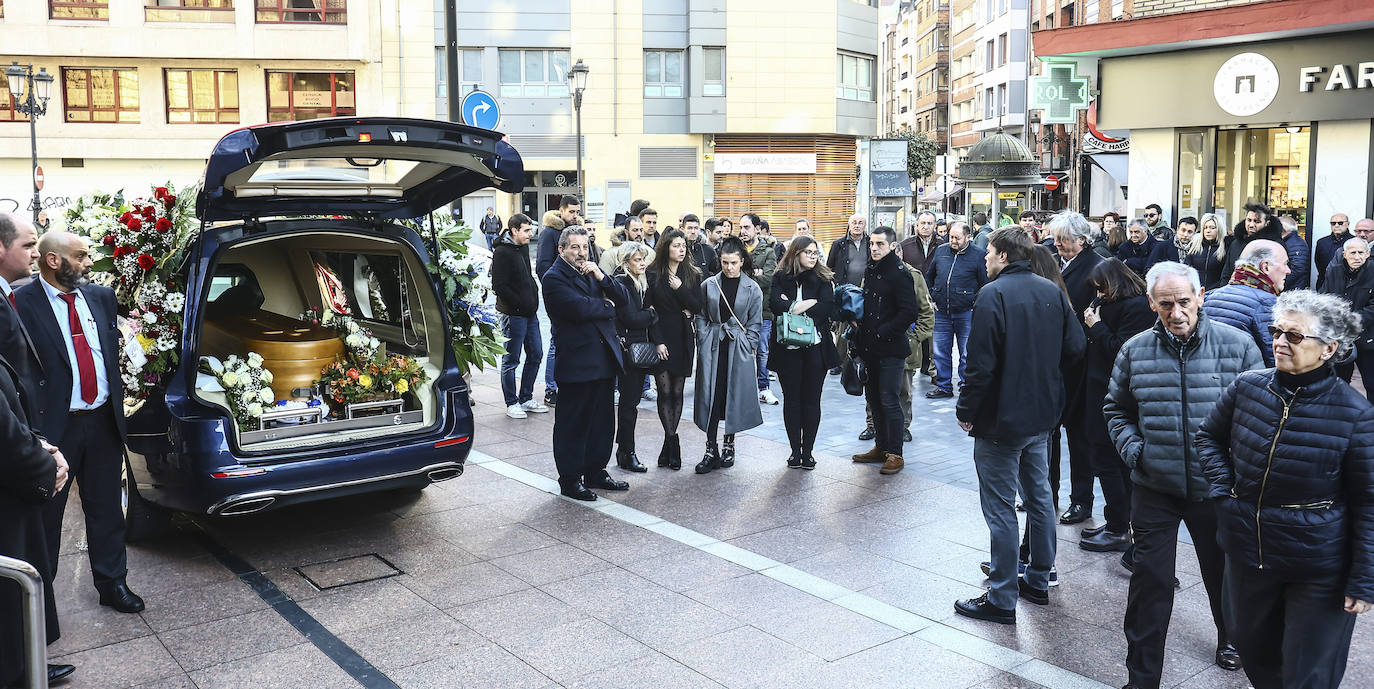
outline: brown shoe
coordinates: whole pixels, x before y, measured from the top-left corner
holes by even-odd
[[[904,458],[899,455],[887,453],[885,456],[886,458],[880,470],[880,474],[887,475],[895,474],[901,471],[904,466]]]
[[[878,463],[886,461],[887,454],[875,445],[872,449],[867,452],[860,454],[856,454],[852,456],[852,460],[856,463]]]

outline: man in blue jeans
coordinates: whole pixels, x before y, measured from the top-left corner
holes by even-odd
[[[953,377],[953,348],[957,338],[960,357],[959,376],[961,382],[966,380],[967,356],[967,344],[971,326],[974,301],[980,289],[988,280],[984,259],[985,252],[970,242],[968,225],[957,220],[950,226],[948,243],[937,247],[926,264],[926,276],[935,310],[935,317],[932,352],[936,369],[936,388],[925,395],[929,399],[950,398],[954,396]]]
[[[523,214],[515,214],[510,219],[508,229],[496,236],[491,269],[493,289],[496,296],[501,328],[507,340],[500,370],[503,395],[509,418],[527,418],[527,412],[544,413],[549,411],[548,407],[533,398],[533,390],[542,359],[540,327],[537,315],[539,304],[539,286],[531,270],[529,247],[532,236],[532,220]],[[515,372],[521,361],[522,350],[526,356],[518,393]]]
[[[954,603],[957,615],[1005,624],[1015,624],[1018,596],[1038,605],[1048,605],[1048,580],[1056,554],[1055,516],[1048,477],[1048,432],[1059,424],[1066,395],[1061,369],[1080,359],[1086,347],[1086,337],[1065,294],[1053,283],[1032,273],[1029,262],[1034,246],[1029,236],[1017,227],[993,231],[985,257],[986,272],[993,280],[978,292],[968,344],[968,373],[955,410],[959,426],[975,438],[974,459],[979,479],[980,503],[991,537],[989,588],[982,596]],[[1024,578],[1018,578],[1018,534],[1015,500],[1019,491],[1029,517],[1030,557]]]
[[[744,241],[746,249],[750,252],[753,270],[749,277],[755,281],[762,290],[764,300],[759,345],[756,351],[756,364],[759,398],[761,404],[778,405],[780,400],[771,392],[769,372],[766,367],[774,315],[769,308],[769,299],[773,276],[776,271],[778,260],[770,239],[761,233],[761,227],[763,222],[757,214],[750,212],[741,216],[739,224],[740,238]]]

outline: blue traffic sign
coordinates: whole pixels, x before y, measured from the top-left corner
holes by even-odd
[[[496,129],[500,122],[500,107],[495,98],[487,92],[475,90],[464,95],[461,102],[460,112],[464,123],[471,126],[487,129]]]

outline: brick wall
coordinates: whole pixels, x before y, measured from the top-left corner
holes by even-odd
[[[1132,0],[1127,1],[1126,13],[1129,18],[1135,19],[1217,8],[1270,2],[1275,0]]]

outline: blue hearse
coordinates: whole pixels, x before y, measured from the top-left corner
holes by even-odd
[[[171,376],[165,390],[129,411],[126,498],[131,538],[157,533],[171,510],[214,515],[241,515],[306,501],[379,490],[420,487],[460,475],[471,447],[473,428],[468,389],[458,370],[448,335],[447,309],[428,267],[436,262],[424,222],[418,231],[396,221],[425,217],[438,208],[485,186],[519,193],[524,177],[521,158],[499,133],[446,122],[396,118],[340,118],[255,126],[231,132],[218,142],[209,158],[195,209],[201,225],[185,267],[187,294],[180,369]],[[236,337],[268,339],[310,308],[330,308],[351,313],[383,343],[387,352],[413,356],[429,374],[427,383],[407,396],[406,407],[368,416],[240,430],[230,414],[223,393],[196,371],[201,357]],[[279,379],[294,366],[307,381],[319,363],[282,361],[276,374]],[[257,332],[239,332],[248,322]]]

